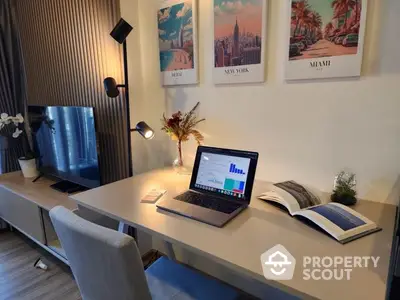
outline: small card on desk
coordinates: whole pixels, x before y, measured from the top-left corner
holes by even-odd
[[[152,189],[147,195],[142,198],[141,203],[149,203],[153,204],[157,202],[167,191],[165,190],[160,190]]]

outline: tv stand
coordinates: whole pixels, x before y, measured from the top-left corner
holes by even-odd
[[[68,263],[65,253],[61,246],[53,227],[49,215],[49,211],[56,206],[62,206],[72,211],[79,209],[75,201],[69,198],[67,194],[60,193],[48,187],[56,182],[44,177],[35,183],[32,183],[32,179],[28,179],[23,177],[21,172],[15,172],[0,175],[0,218],[31,239],[40,246],[64,262]]]
[[[49,216],[49,211],[56,206],[62,206],[72,211],[79,216],[91,222],[114,230],[118,230],[118,222],[108,217],[102,215],[83,207],[78,207],[77,203],[70,198],[68,194],[61,193],[49,187],[57,182],[49,178],[43,177],[35,183],[32,183],[32,179],[23,178],[21,171],[0,175],[0,218],[14,228],[21,232],[36,243],[41,247],[55,256],[68,265],[66,254],[62,248]],[[144,247],[140,250],[143,256],[149,249]],[[1,282],[0,284],[0,296],[1,295]],[[147,238],[143,237],[147,242]],[[0,233],[0,239],[2,238]]]
[[[82,192],[88,190],[87,188],[69,181],[65,180],[64,180],[49,186],[52,188],[63,193],[67,193],[70,194],[78,192]]]

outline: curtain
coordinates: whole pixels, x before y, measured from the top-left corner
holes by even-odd
[[[16,7],[14,0],[1,0],[0,3],[0,113],[6,113],[14,116],[18,113],[25,114],[26,92],[26,85],[25,70],[23,61],[20,37],[17,24]],[[0,174],[14,171],[19,169],[17,158],[23,156],[22,146],[17,143],[12,143],[8,139],[1,138],[0,141]],[[10,147],[11,143],[13,147]]]

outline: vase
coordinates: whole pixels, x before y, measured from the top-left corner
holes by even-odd
[[[24,177],[27,178],[33,178],[38,176],[39,174],[36,164],[36,159],[28,159],[30,160],[22,159],[18,159],[18,161]]]
[[[189,169],[185,165],[183,159],[182,145],[182,141],[180,140],[178,140],[177,145],[177,156],[175,160],[173,162],[173,167],[178,174],[187,175],[191,173]]]

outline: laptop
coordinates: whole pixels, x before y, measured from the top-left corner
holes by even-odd
[[[182,194],[178,195],[174,198],[161,201],[157,204],[158,208],[218,227],[222,227],[241,212],[247,208],[250,203],[255,175],[258,159],[258,153],[252,152],[199,146],[197,152],[189,190]]]

